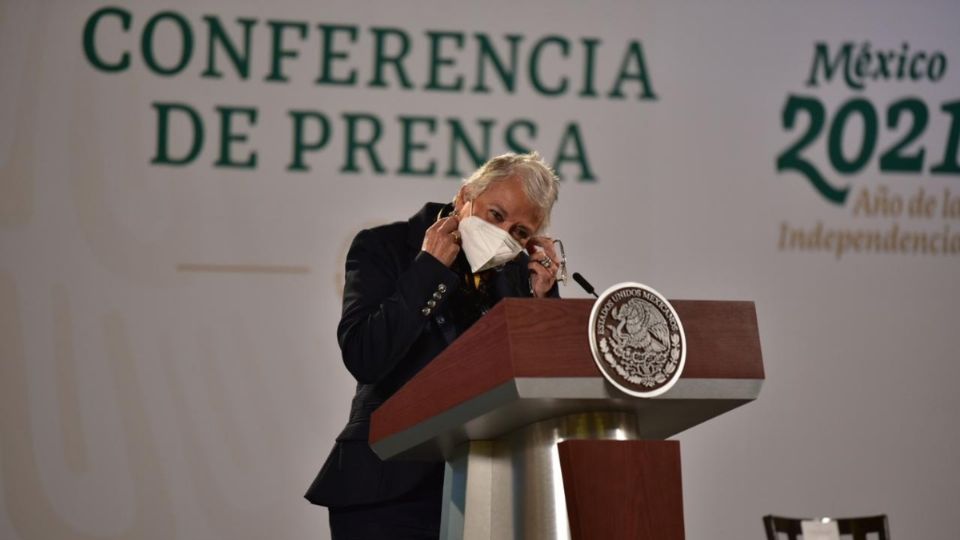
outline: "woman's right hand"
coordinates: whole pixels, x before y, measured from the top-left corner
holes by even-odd
[[[459,220],[455,215],[449,217],[440,219],[427,229],[422,246],[422,250],[427,252],[449,268],[456,258],[460,250],[460,234],[458,230]]]

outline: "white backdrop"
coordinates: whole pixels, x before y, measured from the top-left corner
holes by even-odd
[[[425,200],[447,201],[458,185],[450,176],[452,121],[477,144],[489,124],[492,155],[520,144],[556,161],[564,180],[551,231],[565,242],[572,267],[601,288],[626,279],[648,283],[671,298],[755,300],[767,377],[760,400],[681,435],[688,538],[761,539],[763,514],[824,515],[889,514],[895,538],[950,538],[955,494],[960,488],[956,334],[955,304],[960,300],[960,176],[955,171],[960,92],[960,9],[955,2],[554,2],[214,2],[127,2],[92,25],[92,48],[84,46],[84,30],[104,2],[1,0],[0,13],[0,538],[327,538],[325,510],[301,499],[346,418],[353,383],[340,361],[335,336],[345,249],[361,227],[409,217]],[[835,189],[850,191],[838,205],[803,174],[777,163],[811,128],[809,109],[798,109],[794,125],[784,119],[791,94],[823,105],[823,127],[799,153]],[[188,105],[203,123],[204,142],[195,159],[183,165],[155,163],[163,139],[171,158],[186,157],[195,136],[183,108],[171,112],[168,137],[161,137],[158,103]],[[210,27],[205,15],[217,20],[242,53],[244,24],[250,27],[249,71],[239,74],[219,41],[214,48],[216,77],[207,76]],[[516,39],[518,58],[512,92],[485,63],[485,84],[478,84],[480,33],[504,59]],[[306,171],[289,171],[294,149],[292,111],[306,111],[304,141],[317,141],[324,116],[331,130],[325,147],[302,155]],[[384,87],[372,87],[376,28],[383,28],[385,54],[397,53],[404,35],[409,49],[401,64],[412,88],[403,88],[395,65],[384,65]],[[325,46],[320,24],[345,26],[333,35],[332,78],[357,73],[353,84],[320,84]],[[223,130],[217,107],[232,107],[228,160],[253,166],[217,166]],[[351,121],[358,142],[382,130],[373,148],[384,170],[377,173],[368,153],[348,143]],[[440,87],[464,78],[461,90],[430,90],[431,68]],[[430,31],[463,35],[439,38],[432,63]],[[456,147],[458,168],[470,170],[468,151]],[[535,87],[556,88],[565,77],[569,87],[553,96]],[[919,189],[933,201],[910,210]],[[622,98],[609,96],[623,71]],[[192,52],[185,54],[184,27],[192,34]],[[849,43],[849,66],[838,56]],[[581,181],[586,162],[594,179]],[[563,296],[586,296],[570,286]]]

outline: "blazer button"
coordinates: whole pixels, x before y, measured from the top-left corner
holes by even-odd
[[[445,323],[445,317],[441,315],[438,315],[436,318],[436,322],[440,325],[446,324]]]

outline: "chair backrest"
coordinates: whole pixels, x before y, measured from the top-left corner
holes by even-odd
[[[865,517],[839,518],[832,520],[837,522],[840,535],[852,536],[852,540],[890,540],[887,517],[886,515],[879,515]],[[807,521],[811,518],[793,518],[770,515],[763,517],[767,540],[783,540],[783,537],[778,537],[778,533],[785,534],[787,540],[798,540],[802,539],[801,528],[801,521]],[[875,535],[868,536],[871,532]]]

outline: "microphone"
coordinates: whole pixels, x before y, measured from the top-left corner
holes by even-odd
[[[588,293],[598,298],[598,296],[593,287],[580,273],[574,272],[571,277]]]

